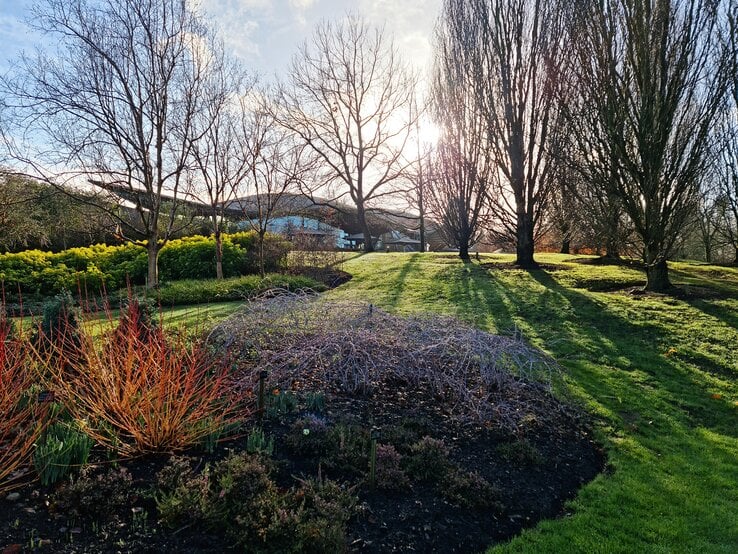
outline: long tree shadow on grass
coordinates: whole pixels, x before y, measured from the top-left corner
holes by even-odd
[[[390,306],[397,307],[398,304],[405,288],[406,281],[411,274],[418,269],[420,261],[421,255],[420,253],[416,253],[409,256],[409,259],[403,264],[393,282],[391,290],[387,296],[387,300]]]
[[[684,427],[691,428],[702,426],[732,437],[738,436],[734,410],[726,403],[715,402],[704,388],[705,384],[687,365],[677,363],[660,352],[657,345],[670,344],[673,338],[654,322],[631,323],[602,302],[580,292],[564,287],[543,270],[519,271],[521,283],[511,288],[499,276],[477,267],[470,271],[462,271],[454,281],[450,291],[450,299],[454,302],[461,317],[479,325],[479,305],[483,305],[489,325],[501,332],[508,332],[513,327],[520,329],[531,342],[548,350],[568,367],[577,371],[577,380],[596,401],[613,415],[634,414],[639,421],[652,422],[646,427],[640,427],[640,433],[670,433]],[[602,369],[596,373],[587,370],[587,363],[599,364]],[[541,286],[525,286],[524,280],[530,278]]]
[[[578,331],[589,335],[598,334],[613,344],[604,354],[614,351],[618,356],[631,361],[633,366],[648,374],[649,378],[642,400],[647,402],[657,396],[659,391],[668,391],[670,396],[661,398],[667,403],[686,415],[686,424],[690,427],[701,426],[728,436],[738,437],[735,412],[726,402],[715,402],[705,388],[705,383],[697,378],[697,374],[687,366],[673,362],[663,353],[657,350],[656,345],[673,343],[673,336],[655,323],[644,323],[637,326],[585,295],[562,286],[545,271],[531,271],[530,276],[547,289],[566,300],[581,317]]]
[[[725,307],[712,300],[696,299],[690,299],[686,301],[693,307],[713,317],[722,321],[727,325],[738,330],[738,311]]]

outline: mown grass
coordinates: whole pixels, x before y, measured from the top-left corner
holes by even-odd
[[[322,283],[303,275],[277,274],[268,274],[263,278],[257,275],[250,275],[219,280],[213,279],[172,281],[165,284],[155,291],[147,291],[142,287],[134,288],[134,294],[140,296],[149,296],[159,307],[160,317],[164,325],[170,327],[185,327],[193,332],[206,329],[234,312],[245,301],[269,290],[277,288],[292,291],[304,290],[325,291],[327,287]],[[107,303],[100,297],[91,296],[82,302],[85,315],[84,319],[90,327],[93,334],[97,334],[111,327],[120,314],[118,309],[107,311],[100,307]],[[28,329],[37,324],[42,313],[43,304],[39,304],[35,310],[31,310],[32,315],[22,318],[23,327]],[[124,299],[129,293],[124,289],[112,294],[111,300]]]
[[[434,311],[454,315],[492,332],[509,333],[517,329],[531,342],[552,354],[565,367],[567,391],[592,414],[598,437],[608,452],[609,470],[584,487],[567,506],[565,518],[543,522],[508,543],[490,549],[495,552],[738,552],[738,282],[738,270],[686,263],[671,263],[673,281],[688,287],[692,294],[682,298],[601,291],[644,284],[644,273],[631,267],[586,265],[570,263],[577,256],[539,255],[539,261],[563,266],[560,270],[538,271],[484,269],[478,263],[464,264],[451,254],[372,254],[346,261],[344,268],[354,276],[353,280],[327,294],[332,299],[362,299],[396,312]],[[482,263],[512,260],[505,256],[482,256]]]

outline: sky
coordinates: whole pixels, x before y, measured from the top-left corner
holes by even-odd
[[[285,74],[292,56],[303,42],[309,38],[316,23],[324,19],[338,19],[351,10],[365,16],[371,23],[385,27],[386,31],[394,36],[395,42],[405,59],[422,71],[426,70],[431,61],[433,31],[442,0],[196,0],[212,19],[228,47],[243,61],[246,67],[266,81]],[[29,30],[25,22],[32,0],[0,0],[0,71],[5,71],[20,50],[32,50],[41,39]]]

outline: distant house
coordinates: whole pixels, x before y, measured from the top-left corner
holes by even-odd
[[[380,236],[381,244],[381,248],[394,252],[420,252],[421,246],[420,240],[417,240],[407,236],[398,231],[392,230]]]
[[[281,234],[291,240],[301,237],[311,237],[319,241],[329,241],[338,248],[349,248],[350,242],[346,239],[347,235],[343,230],[313,218],[297,215],[287,215],[274,218],[269,221],[267,227],[267,231],[273,233]],[[243,222],[240,226],[246,228],[250,227],[249,222]]]
[[[358,250],[363,249],[365,241],[365,237],[363,233],[356,233],[345,236],[348,245],[347,248],[353,250]],[[379,239],[378,237],[371,237],[372,241],[376,246]]]

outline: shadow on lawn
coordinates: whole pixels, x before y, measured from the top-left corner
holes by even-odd
[[[679,341],[655,322],[632,323],[591,296],[562,286],[544,270],[518,271],[520,280],[531,278],[543,288],[523,286],[510,287],[497,275],[477,266],[456,267],[459,274],[454,278],[449,294],[461,317],[478,325],[490,326],[507,335],[517,328],[533,343],[546,348],[563,364],[575,366],[586,373],[576,378],[599,403],[613,413],[639,413],[641,420],[654,422],[649,425],[650,433],[684,431],[676,427],[704,427],[731,437],[738,437],[734,408],[726,402],[718,402],[711,398],[699,376],[685,364],[680,364],[660,351],[659,345],[674,344]],[[601,364],[600,372],[594,374],[585,367],[587,363]],[[480,316],[480,304],[485,312]],[[639,432],[648,433],[643,427]]]
[[[737,330],[738,330],[738,311],[717,304],[713,301],[700,299],[689,299],[687,301],[690,305],[706,314],[722,321],[727,325]]]
[[[531,271],[530,276],[544,286],[564,298],[581,317],[581,324],[577,330],[590,336],[594,333],[607,338],[613,343],[609,350],[631,361],[633,366],[648,374],[651,380],[650,387],[670,392],[669,397],[664,399],[668,404],[680,410],[686,417],[689,427],[702,426],[730,437],[738,437],[738,429],[735,424],[735,410],[725,402],[716,402],[704,388],[704,383],[699,381],[696,374],[687,367],[677,364],[656,349],[658,344],[673,344],[680,341],[655,323],[646,323],[639,326],[634,325],[602,304],[596,302],[584,295],[562,286],[544,271]],[[641,398],[645,403],[654,395],[650,395]]]
[[[402,265],[396,277],[393,282],[392,291],[388,293],[387,298],[389,305],[394,308],[398,306],[399,303],[404,290],[406,281],[411,273],[418,270],[421,258],[421,253],[416,253],[411,255],[407,261]]]

